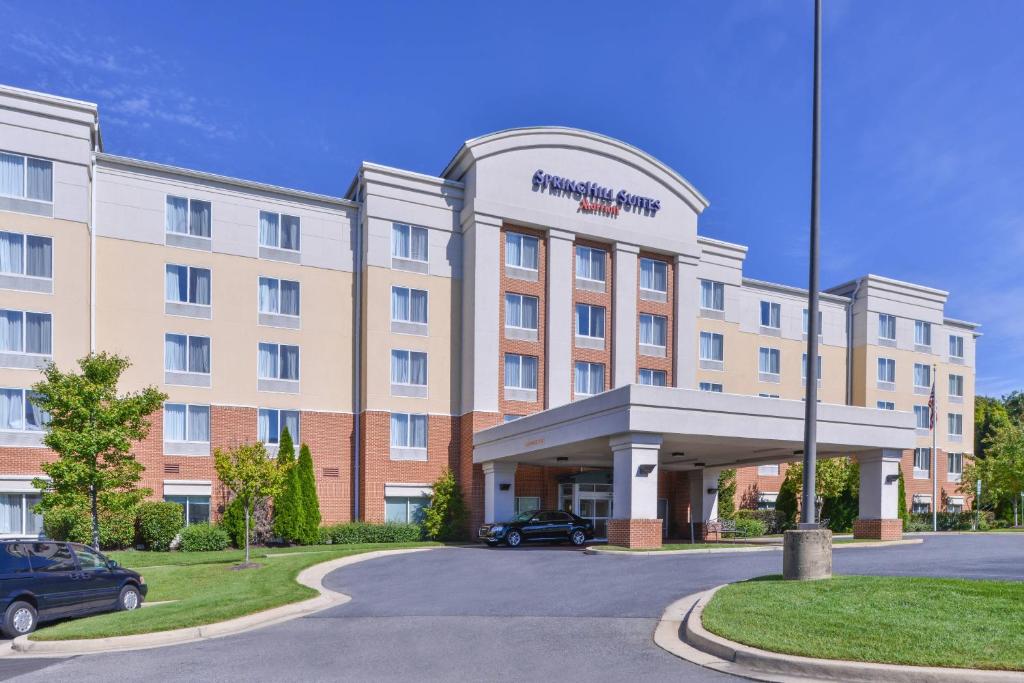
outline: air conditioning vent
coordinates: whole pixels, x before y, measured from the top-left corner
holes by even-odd
[[[335,467],[324,467],[322,473],[324,478],[338,478],[340,474],[339,468]]]
[[[165,474],[176,474],[180,473],[180,465],[176,463],[165,463],[163,470]]]

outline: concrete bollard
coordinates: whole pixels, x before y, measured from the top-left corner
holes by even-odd
[[[832,532],[827,529],[798,529],[784,532],[783,577],[788,580],[811,580],[832,578]]]

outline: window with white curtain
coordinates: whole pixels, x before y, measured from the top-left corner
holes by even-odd
[[[397,349],[393,349],[391,353],[392,366],[391,373],[391,384],[402,384],[422,386],[427,386],[427,353]]]
[[[964,340],[962,336],[950,335],[949,338],[949,356],[953,358],[962,359],[964,356]]]
[[[915,345],[922,346],[931,346],[931,324],[923,321],[915,321]]]
[[[574,387],[576,396],[584,396],[595,395],[601,393],[605,390],[605,369],[604,364],[579,361],[575,362],[575,385]]]
[[[164,403],[164,441],[173,442],[185,442],[206,443],[210,442],[210,407],[206,405],[185,404],[177,403]]]
[[[260,276],[258,280],[258,304],[260,313],[293,316],[298,317],[300,313],[300,282]]]
[[[428,233],[426,228],[397,223],[393,223],[392,232],[392,257],[422,262],[428,262]]]
[[[919,389],[924,388],[929,388],[931,385],[931,366],[927,364],[915,363],[914,366],[914,386]]]
[[[166,201],[165,230],[169,233],[181,234],[204,238],[211,238],[212,214],[211,202],[168,195]]]
[[[43,529],[43,516],[35,513],[34,508],[41,500],[41,494],[19,493],[0,493],[0,534],[10,535],[37,536]]]
[[[759,373],[763,374],[780,375],[781,355],[779,349],[766,347],[761,347],[759,350]]]
[[[808,334],[808,309],[804,308],[802,312],[803,319],[802,320],[802,332],[804,335]],[[819,309],[818,316],[818,326],[817,326],[819,337],[822,333],[822,313]]]
[[[291,216],[274,212],[260,211],[259,216],[259,246],[295,251],[300,251],[300,219],[295,216]]]
[[[640,281],[639,285],[640,289],[665,293],[667,292],[667,264],[663,261],[647,258],[640,258]]]
[[[959,413],[950,413],[947,415],[948,435],[952,437],[962,437],[963,433],[963,415]]]
[[[506,353],[504,357],[504,384],[505,388],[537,390],[537,357]]]
[[[398,448],[408,448],[427,449],[427,414],[391,413],[391,446]]]
[[[300,433],[300,412],[296,410],[284,410],[268,408],[259,408],[258,413],[258,419],[257,430],[258,440],[266,444],[279,444],[283,428],[287,428],[294,444],[301,442]]]
[[[587,304],[577,303],[575,306],[576,328],[576,336],[604,339],[605,335],[605,309],[600,306],[596,306]]]
[[[807,375],[807,355],[805,352],[802,356],[802,372],[801,376],[804,381],[806,381]],[[822,376],[822,359],[819,354],[817,357],[817,379],[820,383]]]
[[[52,253],[53,245],[52,238],[12,232],[0,231],[0,273],[48,279],[52,279]]]
[[[205,374],[210,374],[210,337],[168,333],[165,337],[165,370],[171,372],[183,372]]]
[[[876,408],[882,410],[895,411],[895,406],[894,402],[888,401],[876,401]]]
[[[878,358],[877,363],[877,381],[885,383],[895,383],[895,377],[896,373],[895,366],[895,360],[890,358]]]
[[[391,319],[394,321],[426,324],[428,315],[428,291],[397,286],[392,286],[392,308]]]
[[[722,393],[724,389],[722,383],[703,382],[699,382],[699,390],[702,391],[714,393]]]
[[[760,301],[760,326],[768,328],[777,329],[781,328],[781,304],[767,301]]]
[[[948,388],[948,393],[950,397],[958,398],[962,398],[964,394],[964,379],[963,375],[950,374],[948,380],[949,387]]]
[[[539,242],[538,238],[520,233],[508,232],[505,238],[505,262],[507,266],[515,267],[530,270],[538,270],[538,264]]]
[[[430,497],[399,497],[387,496],[385,500],[385,516],[387,522],[404,523],[422,523],[425,512],[430,503]]]
[[[170,302],[185,303],[208,306],[211,302],[211,273],[210,269],[173,264],[167,264],[165,268],[165,301]]]
[[[700,332],[700,338],[699,353],[700,360],[715,361],[720,362],[724,361],[724,336],[718,333]]]
[[[879,330],[878,335],[879,339],[890,341],[896,341],[896,319],[893,315],[882,313],[878,313],[878,320]]]
[[[642,385],[659,386],[666,386],[667,382],[667,372],[663,370],[645,369],[640,369],[638,376],[638,383]]]
[[[769,464],[767,465],[759,465],[757,473],[760,476],[779,476],[780,470],[779,464]]]
[[[33,354],[38,355],[52,355],[52,314],[44,313],[0,309],[0,352]]]
[[[667,317],[643,313],[639,317],[639,344],[665,347],[667,343]]]
[[[183,520],[184,525],[188,526],[192,524],[210,523],[210,496],[189,495],[183,496],[173,496],[169,495],[164,497],[164,502],[170,502],[177,503],[182,506]]]
[[[0,195],[23,199],[47,202],[53,202],[53,161],[46,160],[5,152],[0,152]]]
[[[538,330],[538,305],[539,301],[537,297],[512,293],[505,293],[505,326],[531,330]]]
[[[28,431],[35,432],[42,431],[49,421],[49,415],[35,404],[32,399],[36,394],[30,390],[18,388],[0,388],[0,431]]]
[[[930,410],[928,405],[915,405],[914,410],[917,429],[928,430],[931,428],[930,419]]]
[[[958,482],[961,480],[963,469],[963,453],[947,453],[948,481]]]
[[[605,263],[607,251],[595,248],[583,246],[575,246],[576,262],[576,277],[582,279],[605,282]]]
[[[700,280],[700,307],[707,310],[724,311],[725,304],[724,299],[725,292],[723,283],[707,280]]]
[[[299,346],[261,342],[258,345],[258,378],[295,381],[299,381]]]
[[[921,479],[926,479],[930,477],[931,457],[931,448],[916,448],[914,452],[913,472],[914,478]]]

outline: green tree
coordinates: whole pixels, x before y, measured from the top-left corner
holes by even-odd
[[[797,514],[799,509],[799,498],[802,485],[801,479],[803,470],[791,465],[788,469],[776,499],[776,511],[781,518],[782,529],[792,528],[796,523]]]
[[[859,470],[849,458],[838,457],[817,460],[815,481],[816,497],[822,504],[822,510],[815,516],[820,519],[828,518],[831,526],[834,521],[824,513],[826,505],[839,516],[835,522],[840,525],[851,509],[856,505],[859,488]],[[791,526],[796,523],[796,515],[799,510],[802,491],[802,463],[792,463],[788,469],[776,502],[776,510],[780,510],[779,500],[783,500],[782,511]],[[787,496],[783,499],[783,492]]]
[[[424,512],[423,527],[427,537],[434,540],[451,540],[460,538],[463,534],[468,513],[460,487],[450,469],[446,469],[433,485],[433,492],[430,503]]]
[[[244,511],[245,531],[245,564],[248,565],[250,560],[250,542],[249,531],[252,512],[259,503],[280,493],[284,481],[291,469],[291,465],[282,465],[268,457],[265,448],[262,443],[243,445],[229,451],[215,450],[214,459],[215,469],[220,481],[238,500]]]
[[[1002,398],[1002,403],[1010,420],[1020,425],[1024,425],[1024,392],[1020,391],[1014,391]]]
[[[718,516],[722,519],[732,519],[736,514],[735,496],[737,488],[736,469],[725,469],[720,473],[718,481]]]
[[[281,490],[273,499],[273,530],[276,535],[288,541],[297,541],[302,534],[304,510],[302,504],[300,486],[297,477],[297,473],[294,444],[288,428],[284,427],[281,432],[277,458],[278,465],[288,472]]]
[[[1014,518],[1018,519],[1018,505],[1021,492],[1024,491],[1024,425],[1009,420],[995,428],[994,432],[986,439],[986,457],[965,466],[961,484],[961,491],[972,492],[979,478],[982,482],[983,499],[977,502],[977,507],[994,509],[1001,504],[1012,506]]]
[[[910,516],[907,504],[906,490],[902,465],[899,465],[898,496],[898,516],[902,524],[903,530],[906,531],[910,520]]]
[[[130,451],[135,443],[146,438],[150,429],[149,416],[161,407],[167,395],[150,386],[140,391],[119,395],[117,385],[122,374],[131,364],[126,357],[104,353],[90,353],[78,361],[80,372],[63,372],[52,361],[43,370],[44,379],[33,386],[33,403],[49,416],[43,443],[57,454],[57,460],[40,465],[49,480],[35,479],[32,484],[43,492],[38,509],[45,515],[46,510],[58,506],[74,507],[87,506],[91,519],[92,546],[100,548],[100,506],[110,509],[121,509],[134,506],[152,491],[138,487],[144,468]]]
[[[315,472],[310,450],[307,444],[303,443],[301,447],[295,477],[298,483],[300,505],[302,512],[300,542],[307,544],[315,543],[319,537],[319,529],[321,521],[321,516],[316,486]]]
[[[974,450],[974,455],[979,458],[986,458],[987,439],[991,437],[999,426],[1008,422],[1010,418],[1007,408],[1001,400],[989,397],[980,396],[975,398],[975,410],[974,419],[975,423]]]

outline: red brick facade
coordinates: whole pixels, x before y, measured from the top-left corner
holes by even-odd
[[[873,539],[887,541],[902,540],[902,522],[898,519],[876,519],[870,520],[858,519],[854,521],[853,530],[854,538]]]
[[[613,519],[608,521],[608,544],[613,545],[630,548],[660,548],[662,544],[662,522],[657,519]]]
[[[547,242],[544,232],[516,226],[507,226],[502,229],[502,238],[500,242],[500,260],[496,267],[501,268],[499,300],[499,328],[498,386],[499,408],[502,415],[524,416],[543,410],[546,406],[546,361],[545,356],[546,328]],[[537,400],[532,402],[506,400],[504,395],[505,353],[520,354],[537,358]],[[537,315],[538,319],[537,341],[530,341],[507,339],[505,332],[505,293],[511,293],[535,297],[538,301]],[[504,235],[509,232],[529,235],[538,238],[538,276],[536,281],[532,281],[509,277],[504,266],[506,245]]]
[[[673,354],[675,329],[674,328],[674,287],[669,285],[665,302],[650,301],[641,297],[638,285],[637,304],[637,365],[636,372],[638,377],[640,369],[662,370],[666,372],[666,386],[675,386],[675,370]],[[642,355],[640,352],[639,314],[651,314],[666,317],[666,354],[664,358]],[[640,283],[640,259],[646,258],[664,262],[666,266],[666,273],[667,283],[674,283],[674,263],[671,259],[663,255],[644,252],[640,252],[637,262],[637,282]]]
[[[612,252],[611,245],[577,238],[574,246],[591,247],[605,251],[605,285],[603,293],[575,287],[576,257],[574,248],[572,254],[572,262],[568,266],[573,274],[573,312],[566,324],[571,326],[570,338],[574,340],[572,351],[572,362],[570,366],[570,381],[575,398],[575,362],[580,361],[604,364],[604,390],[610,389],[612,382],[613,307],[612,303],[614,287]],[[604,346],[603,350],[576,347],[575,343],[576,333],[575,306],[580,303],[604,307],[605,313]]]

